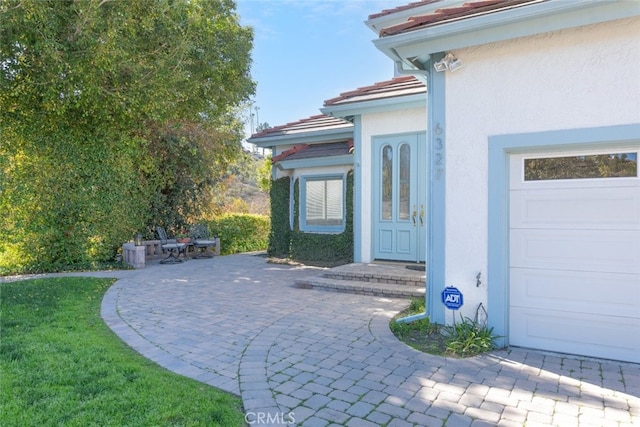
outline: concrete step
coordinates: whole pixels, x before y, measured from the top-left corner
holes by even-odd
[[[328,278],[336,280],[344,280],[359,281],[371,283],[379,283],[410,286],[424,289],[426,280],[424,270],[415,269],[416,265],[405,264],[401,263],[352,263],[330,269],[325,271],[322,276]]]
[[[417,286],[408,286],[403,284],[383,283],[369,282],[357,280],[348,280],[323,277],[318,276],[309,278],[301,279],[296,280],[294,286],[298,288],[307,289],[312,289],[368,295],[382,296],[392,298],[423,298],[425,295],[425,285],[421,288]]]

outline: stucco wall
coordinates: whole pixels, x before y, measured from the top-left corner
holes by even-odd
[[[640,17],[588,26],[455,51],[455,55],[464,62],[463,69],[446,74],[446,154],[447,158],[446,183],[446,284],[458,286],[466,296],[462,315],[473,316],[479,303],[487,304],[487,248],[490,243],[487,230],[488,210],[488,137],[493,135],[640,123]],[[478,272],[482,272],[484,285],[476,288],[475,277]]]
[[[355,148],[361,151],[360,155],[361,163],[355,167],[360,169],[361,177],[361,188],[355,192],[360,198],[361,208],[361,226],[359,231],[361,238],[361,259],[356,258],[356,262],[372,262],[372,184],[374,180],[372,174],[372,141],[375,136],[390,135],[413,132],[425,132],[427,120],[426,115],[426,102],[425,107],[421,108],[402,109],[393,111],[366,114],[361,117],[362,139],[362,145]],[[358,234],[356,231],[356,239]]]

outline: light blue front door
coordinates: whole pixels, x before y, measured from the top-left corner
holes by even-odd
[[[420,141],[424,141],[420,134],[401,135],[374,137],[373,144],[373,231],[374,259],[423,262],[425,258],[426,227],[424,186],[426,174],[424,165],[420,161],[423,151]]]

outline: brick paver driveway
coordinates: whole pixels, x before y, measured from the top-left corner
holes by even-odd
[[[388,320],[408,303],[378,297],[296,289],[291,286],[295,278],[318,273],[315,269],[269,264],[260,256],[248,254],[189,261],[179,265],[148,265],[145,269],[121,273],[121,279],[106,293],[101,313],[111,328],[140,353],[173,371],[242,396],[249,425],[444,426],[493,425],[559,426],[590,425],[607,426],[640,425],[640,365],[513,349],[464,360],[431,356],[414,350],[395,339],[388,328]]]

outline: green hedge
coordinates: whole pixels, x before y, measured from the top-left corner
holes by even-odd
[[[228,214],[206,222],[212,234],[220,238],[221,255],[226,255],[247,252],[266,250],[268,245],[268,240],[270,225],[270,221],[268,217],[260,215],[244,214]]]
[[[353,171],[350,171],[347,176],[346,209],[346,216],[345,231],[339,234],[323,234],[309,233],[301,231],[299,227],[299,179],[294,183],[294,229],[291,236],[290,255],[292,259],[309,264],[326,266],[345,264],[353,261]]]
[[[117,249],[145,224],[149,189],[142,180],[135,159],[142,161],[143,153],[137,140],[97,131],[92,135],[74,135],[73,129],[59,125],[59,129],[52,129],[29,141],[18,137],[0,142],[0,159],[12,159],[0,173],[0,275],[23,273],[36,273],[91,268],[113,260]],[[30,148],[21,155],[21,144]],[[4,161],[0,160],[0,170]],[[3,175],[4,169],[10,172]]]
[[[289,212],[290,188],[290,177],[284,177],[277,180],[272,181],[270,192],[271,218],[271,228],[269,236],[268,255],[274,257],[289,257],[290,237],[291,234]]]

